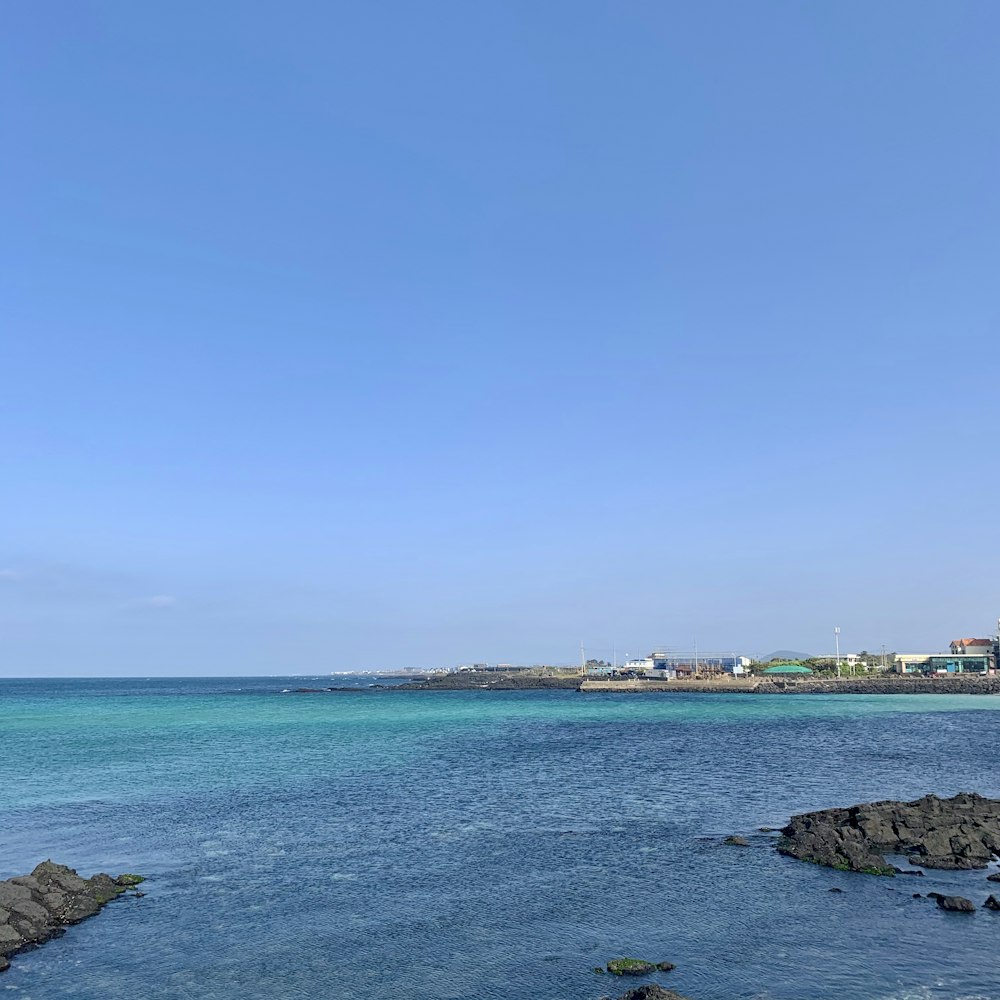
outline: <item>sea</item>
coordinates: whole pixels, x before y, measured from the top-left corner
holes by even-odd
[[[982,872],[940,872],[885,878],[832,871],[780,856],[766,827],[781,827],[793,813],[871,800],[973,791],[1000,797],[1000,697],[964,696],[593,695],[567,691],[406,692],[369,687],[372,677],[0,680],[0,878],[25,873],[46,857],[89,873],[141,872],[145,895],[124,897],[53,942],[15,958],[0,987],[13,1000],[327,1000],[598,1000],[635,984],[593,971],[615,956],[677,963],[654,980],[695,1000],[1000,1000],[1000,913],[953,914],[939,910],[926,892],[959,893],[981,905],[993,887]],[[351,684],[356,690],[304,695],[295,688]],[[730,833],[747,837],[746,848],[722,844]]]

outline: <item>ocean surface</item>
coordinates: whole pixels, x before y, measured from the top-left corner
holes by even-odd
[[[361,679],[357,693],[301,695],[284,689],[335,682],[328,678],[217,678],[192,680],[0,680],[0,877],[23,873],[48,856],[80,870],[145,873],[145,898],[124,898],[54,942],[16,958],[0,989],[16,1000],[395,998],[410,1000],[593,1000],[631,985],[592,971],[622,953],[678,964],[658,980],[696,1000],[905,1000],[1000,998],[1000,913],[947,914],[912,892],[955,891],[981,904],[992,887],[983,872],[885,878],[839,873],[780,857],[758,827],[782,825],[795,812],[868,800],[973,790],[1000,797],[1000,697],[862,696],[581,695],[574,692],[375,692]],[[721,846],[730,833],[749,835],[750,848]]]

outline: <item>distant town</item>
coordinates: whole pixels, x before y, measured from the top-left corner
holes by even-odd
[[[595,678],[645,678],[659,680],[693,680],[725,677],[776,676],[857,677],[874,674],[890,674],[931,676],[966,674],[994,675],[1000,660],[1000,625],[998,621],[998,632],[991,637],[965,637],[952,640],[946,652],[890,652],[883,647],[880,651],[840,652],[825,656],[811,656],[782,652],[763,658],[754,658],[735,651],[683,651],[661,648],[640,657],[626,657],[621,662],[582,657],[578,667],[537,664],[528,665],[483,662],[419,672],[426,674],[468,673],[569,672]]]

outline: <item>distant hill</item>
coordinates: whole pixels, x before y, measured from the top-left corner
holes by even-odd
[[[783,660],[805,660],[814,658],[814,654],[789,650],[778,650],[760,658],[765,662],[776,659]]]

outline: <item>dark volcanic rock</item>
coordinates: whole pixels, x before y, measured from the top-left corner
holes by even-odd
[[[38,865],[31,874],[0,882],[0,972],[9,967],[9,956],[38,945],[62,933],[64,928],[96,914],[102,906],[142,880],[138,875],[122,876],[118,881],[103,873],[84,880],[72,869],[47,861]]]
[[[984,903],[985,908],[993,910],[1000,910],[1000,900],[996,896],[991,894]]]
[[[417,680],[396,686],[392,689],[397,692],[447,690],[524,690],[553,689],[574,690],[580,687],[581,677],[577,675],[544,676],[519,672],[487,672],[483,671],[435,675],[424,680]]]
[[[944,870],[965,870],[985,868],[989,859],[961,856],[957,855],[953,856],[942,855],[934,856],[923,856],[916,854],[908,856],[908,861],[912,864],[920,864],[926,867]]]
[[[725,838],[723,842],[724,844],[732,846],[749,846],[749,841],[744,837],[737,835],[730,835]]]
[[[633,958],[624,957],[610,960],[607,964],[607,971],[612,974],[620,976],[631,975],[647,975],[656,971],[656,965],[647,961]]]
[[[887,674],[872,677],[829,679],[814,677],[779,679],[775,677],[760,678],[756,686],[747,690],[755,694],[896,694],[903,693],[966,694],[1000,694],[1000,675],[954,674],[946,676],[920,676]]]
[[[1000,872],[997,872],[987,876],[987,880],[991,882],[1000,882]]]
[[[803,860],[837,869],[892,876],[898,871],[883,857],[886,852],[907,855],[910,863],[932,868],[955,869],[985,868],[1000,849],[1000,802],[969,793],[960,793],[949,800],[930,795],[911,802],[884,801],[819,811],[795,816],[783,830],[777,849],[782,853]]]
[[[646,984],[627,991],[618,1000],[686,1000],[688,999],[675,992],[664,988],[656,984]]]
[[[974,904],[966,898],[959,896],[954,896],[936,895],[936,901],[939,908],[953,912],[965,912],[970,913],[975,912],[976,908]]]

